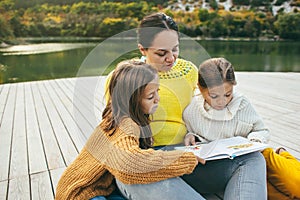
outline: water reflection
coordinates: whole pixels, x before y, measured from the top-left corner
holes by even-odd
[[[111,41],[103,51],[103,47],[101,52],[97,52],[96,48],[99,43],[92,42],[78,43],[47,43],[17,46],[6,48],[0,48],[0,83],[18,82],[71,77],[78,76],[78,71],[83,62],[91,67],[79,74],[82,76],[95,76],[109,73],[114,67],[116,63],[122,60],[140,56],[139,51],[134,47],[129,51],[120,56],[120,52],[125,52],[119,47],[129,45],[136,45],[136,39],[129,40],[117,40]],[[300,72],[300,47],[299,42],[267,42],[233,41],[199,41],[199,43],[204,49],[200,51],[198,47],[194,47],[182,39],[180,49],[180,55],[191,60],[198,66],[203,59],[210,57],[218,57],[223,56],[234,64],[236,71],[265,71],[272,72],[276,71],[287,72]],[[94,56],[93,63],[86,63],[86,59],[92,51],[96,52]],[[102,62],[98,61],[108,58],[114,58],[113,62],[104,64],[110,66],[100,66]],[[100,70],[105,68],[104,72]]]

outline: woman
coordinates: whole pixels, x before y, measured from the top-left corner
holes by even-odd
[[[172,18],[162,13],[156,13],[145,17],[141,22],[138,28],[138,47],[142,55],[143,55],[142,60],[156,68],[159,72],[160,84],[160,92],[161,100],[157,111],[153,116],[151,123],[151,127],[154,135],[154,146],[159,146],[181,144],[186,133],[186,128],[182,118],[182,113],[184,109],[190,102],[196,87],[197,79],[197,68],[191,62],[178,58],[179,52],[179,34],[177,25]]]

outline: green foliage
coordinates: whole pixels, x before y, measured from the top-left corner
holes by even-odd
[[[280,15],[278,21],[275,22],[275,26],[278,28],[279,36],[282,38],[299,40],[300,38],[300,13],[288,13],[290,14],[286,14]]]
[[[207,37],[257,37],[278,34],[283,38],[290,38],[295,39],[299,38],[298,21],[299,15],[288,16],[282,13],[278,19],[270,12],[255,11],[255,9],[248,11],[240,11],[228,12],[218,7],[217,0],[205,0],[213,9],[209,10],[205,9],[197,9],[188,12],[183,10],[175,12],[171,10],[167,9],[160,10],[165,3],[160,0],[148,2],[144,1],[114,0],[103,1],[99,0],[33,0],[27,1],[15,0],[0,0],[0,38],[18,37],[51,36],[66,36],[107,37],[137,27],[140,20],[146,15],[155,12],[160,11],[164,12],[175,19],[178,23],[180,32],[192,37],[202,36]],[[272,0],[233,0],[233,4],[240,5],[259,6],[263,5],[267,7]],[[35,4],[26,9],[25,3],[34,2]],[[281,0],[276,0],[279,4]],[[293,2],[298,2],[298,0],[294,0]],[[18,7],[22,4],[22,8]]]
[[[0,28],[1,26],[0,33],[0,39],[2,38],[6,38],[14,36],[13,35],[13,31],[10,25],[3,15],[1,13],[0,16]]]
[[[279,6],[283,4],[283,3],[287,1],[285,0],[276,0],[275,4],[273,5]]]
[[[2,13],[6,11],[11,10],[13,8],[14,4],[13,0],[0,0],[0,13]]]
[[[250,0],[232,0],[232,3],[235,5],[250,5]]]
[[[215,10],[218,10],[218,2],[217,4],[216,0],[210,0],[209,3],[210,7]]]

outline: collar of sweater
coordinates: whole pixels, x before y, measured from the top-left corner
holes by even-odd
[[[221,110],[217,110],[213,108],[206,102],[201,94],[197,96],[196,97],[196,103],[198,104],[197,108],[198,107],[201,114],[205,117],[212,120],[223,121],[231,120],[236,114],[238,110],[243,108],[246,106],[243,95],[236,92],[235,92],[231,101],[225,108]]]

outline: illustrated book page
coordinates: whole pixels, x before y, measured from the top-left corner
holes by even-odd
[[[249,141],[248,139],[240,136],[228,138],[223,139],[219,139],[208,143],[198,144],[194,146],[187,146],[175,147],[175,149],[178,149],[187,151],[192,152],[197,156],[206,160],[212,160],[228,158],[233,159],[234,157],[246,154],[257,151],[260,151],[270,146],[267,145],[267,144],[256,142]]]

